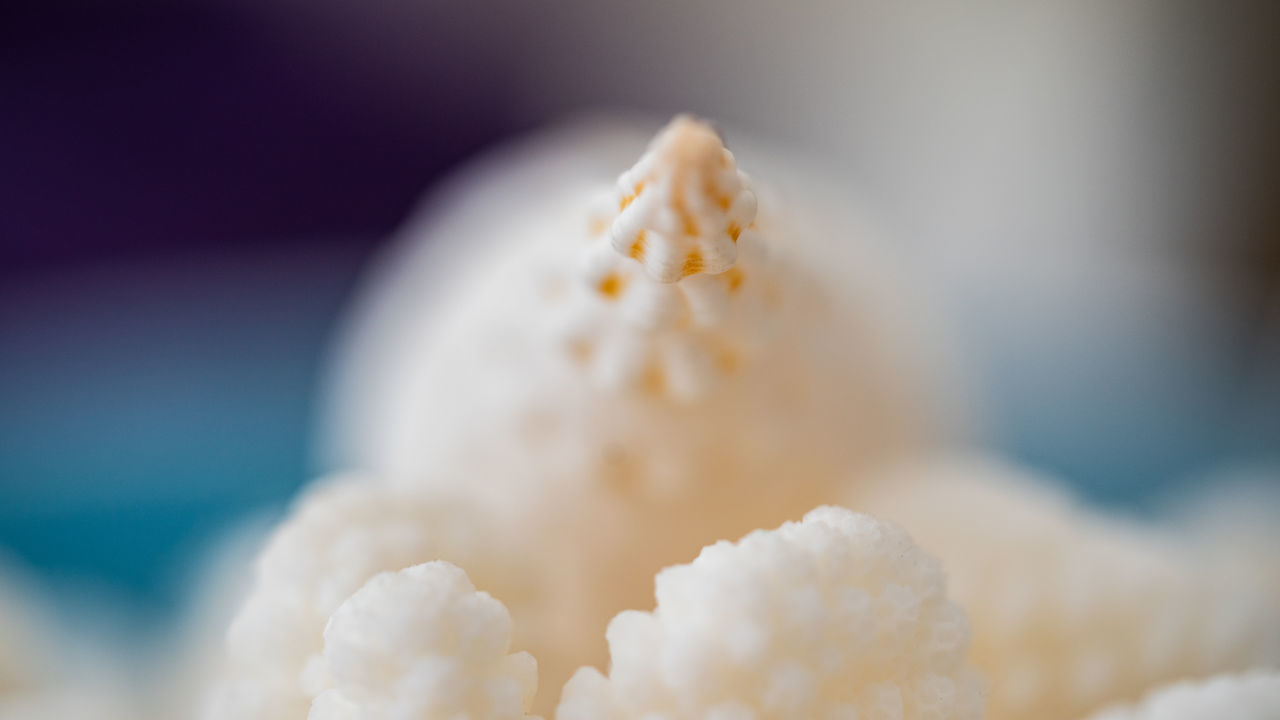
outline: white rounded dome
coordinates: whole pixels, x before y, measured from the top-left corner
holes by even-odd
[[[432,486],[443,478],[467,478],[462,492],[513,527],[547,587],[562,633],[555,648],[533,648],[548,688],[558,688],[574,666],[604,660],[603,629],[615,612],[651,606],[649,577],[704,545],[799,517],[813,506],[844,499],[857,470],[909,452],[945,436],[951,388],[915,314],[919,307],[846,207],[852,194],[837,183],[759,151],[729,152],[714,129],[681,116],[645,147],[643,136],[625,127],[568,130],[486,159],[443,191],[375,270],[339,354],[326,446],[332,463],[360,468],[410,487]],[[759,165],[758,183],[738,167]]]

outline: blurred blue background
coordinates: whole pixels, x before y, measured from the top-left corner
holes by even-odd
[[[1222,465],[1280,456],[1280,222],[1276,198],[1280,56],[1275,11],[1256,6],[1135,3],[1118,8],[1027,10],[1017,3],[982,2],[963,13],[911,2],[898,9],[805,2],[783,12],[766,4],[691,3],[644,11],[619,3],[500,4],[500,11],[452,3],[12,2],[0,11],[0,544],[50,576],[100,584],[146,614],[165,618],[182,599],[183,570],[213,539],[253,509],[280,507],[308,477],[314,402],[327,343],[365,263],[433,181],[492,141],[601,105],[670,113],[693,110],[829,156],[863,181],[868,198],[916,254],[936,264],[995,447],[1070,480],[1095,501],[1133,509]]]

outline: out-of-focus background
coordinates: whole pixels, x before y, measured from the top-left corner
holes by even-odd
[[[162,627],[188,595],[193,569],[212,541],[257,510],[279,508],[311,473],[318,386],[326,348],[363,267],[433,182],[490,143],[590,111],[696,112],[836,166],[853,177],[895,249],[927,271],[972,380],[982,442],[1070,481],[1096,502],[1139,511],[1221,469],[1280,461],[1280,11],[1271,3],[893,2],[509,2],[229,0],[78,2],[19,0],[0,9],[0,546],[56,588],[94,588],[144,627]]]

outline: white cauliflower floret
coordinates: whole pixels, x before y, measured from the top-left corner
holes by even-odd
[[[589,188],[500,172],[490,178],[504,189],[470,183],[457,201],[462,215],[412,239],[485,248],[464,264],[441,263],[435,276],[390,283],[398,310],[369,322],[405,322],[375,360],[340,394],[356,402],[338,418],[352,433],[337,444],[355,448],[345,462],[410,486],[433,487],[458,476],[475,479],[465,488],[482,512],[509,515],[547,590],[544,627],[554,627],[555,646],[533,647],[545,685],[557,689],[579,665],[605,661],[604,629],[621,609],[647,607],[653,574],[707,543],[778,524],[821,504],[843,501],[851,470],[908,450],[934,434],[916,358],[900,341],[908,334],[888,298],[865,235],[842,211],[847,195],[827,205],[838,217],[808,211],[815,194],[779,178],[794,193],[783,202],[763,184],[751,187],[717,133],[704,123],[681,117],[660,134],[593,213]],[[427,302],[415,285],[449,288]],[[598,163],[622,170],[627,159]]]
[[[857,508],[903,524],[924,548],[937,555],[949,573],[953,597],[966,611],[974,629],[973,661],[989,681],[988,720],[1075,720],[1110,703],[1134,700],[1153,687],[1182,678],[1245,670],[1266,659],[1277,613],[1212,567],[1202,565],[1191,550],[1148,528],[1090,513],[1048,485],[1022,471],[990,461],[949,459],[912,465],[887,474],[874,492],[862,494]]]
[[[745,175],[737,169],[734,158],[711,127],[689,116],[678,116],[657,136],[644,156],[618,179],[617,196],[619,213],[610,230],[612,247],[620,254],[638,260],[650,277],[669,284],[700,273],[721,274],[735,265],[740,236],[756,219],[756,198]]]
[[[607,631],[612,663],[608,678],[593,668],[580,669],[565,689],[557,720],[703,720],[840,719],[975,720],[983,714],[980,682],[964,660],[970,632],[963,612],[946,598],[944,577],[937,563],[896,526],[840,508],[822,507],[776,530],[752,532],[737,543],[721,542],[705,548],[693,563],[664,569],[656,579],[657,608],[651,613],[627,611],[616,616]]]
[[[534,658],[526,652],[509,653],[513,622],[506,608],[489,594],[477,591],[463,570],[447,562],[437,561],[375,576],[336,610],[324,631],[323,667],[331,688],[316,697],[308,720],[524,720],[536,692],[537,668]]]
[[[326,684],[318,662],[326,622],[341,603],[378,572],[403,569],[429,560],[446,559],[469,567],[483,586],[506,598],[523,599],[516,569],[497,558],[502,544],[479,519],[455,504],[370,483],[330,483],[308,493],[294,514],[277,529],[258,561],[255,584],[228,631],[228,667],[205,709],[208,720],[299,720],[307,715],[312,699]]]
[[[1128,708],[1115,708],[1096,715],[1090,720],[1275,720],[1280,717],[1280,673],[1256,671],[1244,675],[1215,677],[1205,681],[1180,683],[1162,688],[1150,694],[1138,705]]]
[[[770,340],[777,337],[787,272],[769,257],[756,227],[757,200],[749,181],[712,127],[684,115],[677,118],[655,138],[638,163],[619,178],[617,190],[592,212],[579,282],[570,290],[563,334],[571,358],[603,389],[632,391],[686,405],[706,399],[731,378],[759,363]]]

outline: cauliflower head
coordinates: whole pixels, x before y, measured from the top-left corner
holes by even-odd
[[[329,688],[318,695],[311,707],[310,720],[525,720],[536,691],[537,668],[535,659],[526,652],[510,653],[512,619],[506,608],[489,594],[477,591],[463,570],[441,560],[391,572],[380,573],[368,581],[333,613],[324,632],[323,667]]]
[[[983,708],[981,683],[965,661],[970,629],[961,609],[947,599],[945,580],[937,562],[917,547],[900,527],[837,507],[821,507],[772,531],[755,531],[736,543],[722,542],[705,548],[692,563],[664,569],[656,578],[657,608],[652,612],[627,611],[618,615],[608,627],[611,665],[608,677],[593,668],[582,668],[565,687],[557,720],[652,720],[745,720],[889,718],[905,720],[978,720]]]
[[[829,213],[809,212],[805,191],[786,199],[749,179],[718,133],[704,122],[683,116],[670,123],[617,181],[546,188],[538,179],[502,172],[476,196],[450,197],[467,212],[428,231],[414,226],[411,241],[478,246],[463,262],[439,262],[436,276],[417,282],[436,288],[431,300],[415,307],[402,296],[403,326],[390,315],[378,318],[400,329],[379,355],[389,366],[351,378],[341,395],[361,399],[344,409],[350,462],[411,488],[435,488],[457,476],[472,478],[467,490],[481,515],[511,518],[547,591],[545,615],[556,629],[554,646],[534,648],[545,684],[558,688],[579,665],[605,661],[604,628],[620,609],[647,607],[653,574],[706,544],[778,524],[823,503],[843,501],[850,468],[905,451],[935,436],[913,344],[901,342],[913,323],[902,318],[856,223],[840,214],[848,195],[821,204]]]
[[[502,541],[459,504],[344,477],[313,488],[274,533],[257,561],[255,583],[228,630],[226,666],[203,709],[208,720],[301,720],[327,682],[320,656],[326,623],[341,604],[373,576],[443,558],[469,567],[480,584],[505,598],[527,599],[518,566],[501,557]],[[540,625],[533,616],[526,625],[536,630]]]

